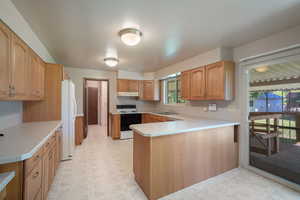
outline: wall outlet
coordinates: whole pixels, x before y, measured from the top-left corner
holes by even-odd
[[[208,109],[208,110],[212,112],[216,112],[217,110],[217,105],[215,104],[209,104]]]

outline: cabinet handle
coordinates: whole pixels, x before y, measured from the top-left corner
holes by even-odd
[[[39,176],[39,171],[38,171],[34,173],[33,178],[35,178]]]
[[[14,96],[15,94],[15,87],[13,86],[11,86],[11,96]]]
[[[35,161],[39,159],[40,157],[40,155],[37,155],[34,160]]]

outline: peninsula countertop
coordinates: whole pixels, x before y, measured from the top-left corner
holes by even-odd
[[[175,121],[164,122],[152,123],[139,124],[131,125],[130,127],[131,129],[145,137],[155,137],[167,135],[178,134],[180,133],[196,131],[208,129],[239,125],[239,122],[228,121],[218,120],[204,119],[196,117],[189,117],[181,115],[165,115],[154,113],[148,112],[144,112],[163,116],[175,119],[178,119]]]
[[[0,136],[0,164],[22,161],[32,157],[35,152],[48,140],[63,123],[60,121],[46,121],[44,122],[37,122],[23,123],[16,126],[1,130],[0,131],[5,136]]]

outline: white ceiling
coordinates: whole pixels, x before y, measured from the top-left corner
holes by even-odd
[[[258,72],[253,69],[250,72],[250,82],[252,83],[264,81],[284,80],[288,79],[299,78],[300,76],[300,61],[297,61],[293,62],[287,62],[280,64],[269,65],[268,68],[269,69],[265,72]]]
[[[46,46],[56,61],[66,66],[110,69],[102,62],[108,51],[116,51],[120,59],[119,69],[134,71],[153,71],[220,46],[233,47],[252,41],[300,24],[300,0],[294,0],[185,0],[96,0],[11,0],[25,18],[41,40]],[[128,47],[121,43],[117,32],[127,24],[137,24],[144,35],[142,43],[135,47]]]

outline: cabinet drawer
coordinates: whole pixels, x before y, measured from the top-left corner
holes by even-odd
[[[38,194],[41,190],[42,182],[42,160],[40,159],[37,164],[30,173],[25,179],[25,185],[24,200],[35,200]]]
[[[43,147],[41,147],[32,157],[26,160],[25,160],[24,164],[25,168],[25,175],[27,175],[31,172],[34,167],[41,159],[43,155]]]

